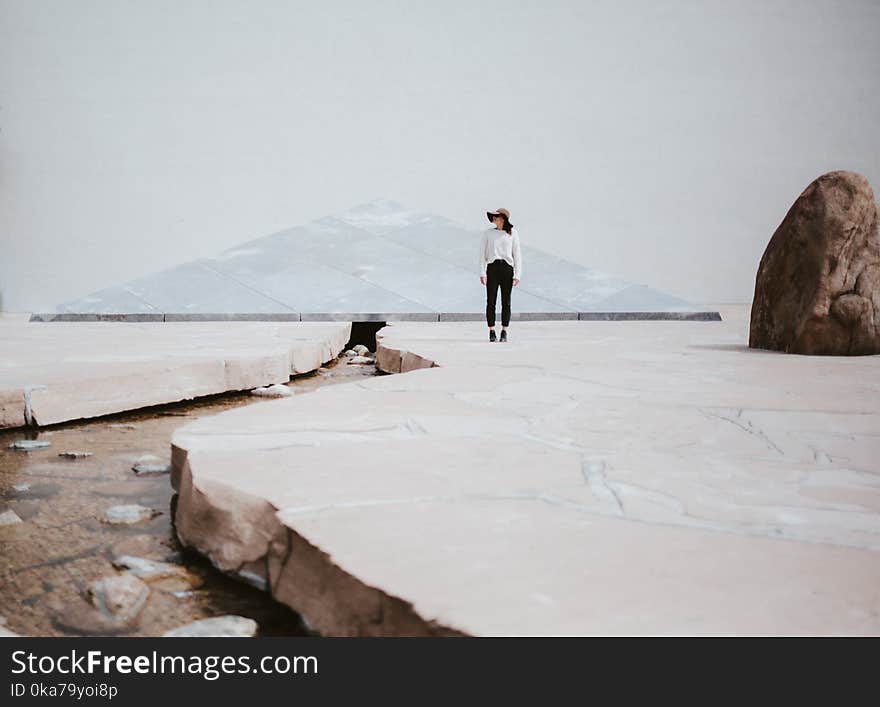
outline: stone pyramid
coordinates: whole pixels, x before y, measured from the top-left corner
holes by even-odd
[[[477,280],[479,232],[433,214],[416,211],[390,200],[378,200],[312,222],[249,241],[210,258],[196,260],[64,303],[49,318],[86,319],[93,315],[142,315],[146,318],[178,318],[259,318],[383,320],[406,319],[476,319],[484,310],[484,291]],[[705,318],[697,307],[677,297],[576,264],[533,247],[525,240],[523,245],[524,277],[513,298],[515,316],[526,318],[589,318],[628,318],[625,314],[667,314],[674,318]]]

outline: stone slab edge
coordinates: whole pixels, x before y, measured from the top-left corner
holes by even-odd
[[[394,313],[369,312],[365,313],[291,313],[133,313],[107,314],[85,313],[36,313],[31,315],[30,322],[186,322],[207,321],[328,322],[374,322],[397,321],[449,322],[482,321],[484,317],[483,313],[426,312]],[[723,321],[718,311],[702,311],[698,312],[516,312],[512,314],[512,321],[558,321],[562,320],[605,321]]]
[[[233,367],[228,360],[182,362],[170,375],[176,371],[189,387],[176,389],[173,394],[156,394],[148,400],[142,397],[124,406],[109,402],[107,398],[94,398],[94,386],[86,379],[49,387],[43,385],[16,387],[0,391],[0,430],[51,425],[173,403],[238,390],[248,390],[259,386],[286,382],[291,376],[309,372],[338,356],[350,338],[350,326],[342,336],[340,331],[317,341],[310,341],[303,345],[291,344],[283,355],[283,360],[270,361],[277,354],[244,357]],[[90,406],[77,405],[66,396],[81,389],[90,392]],[[206,379],[198,374],[207,364],[207,373],[216,368],[221,375],[215,381],[209,374]],[[39,408],[41,413],[47,408],[53,411],[41,420],[32,408]]]
[[[463,636],[461,631],[420,616],[411,603],[366,584],[336,563],[332,557],[279,519],[278,509],[263,498],[233,490],[221,482],[208,479],[194,480],[188,451],[172,445],[172,461],[178,497],[175,513],[175,530],[182,544],[195,549],[210,560],[215,567],[226,574],[269,593],[273,598],[297,611],[309,629],[324,636]]]

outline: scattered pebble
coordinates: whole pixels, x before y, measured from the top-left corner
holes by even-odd
[[[100,518],[101,521],[112,525],[129,525],[152,519],[162,513],[154,509],[144,507],[136,504],[130,505],[121,505],[111,507],[105,510]]]
[[[192,596],[196,594],[196,592],[192,590],[186,590],[182,591],[174,591],[169,593],[176,598],[186,598]]]
[[[59,453],[59,457],[74,459],[78,459],[93,456],[93,452],[83,451],[66,451]]]
[[[195,621],[164,633],[164,637],[252,637],[256,634],[258,627],[257,623],[253,620],[245,617],[233,615],[214,617]]]
[[[9,448],[22,451],[33,451],[31,450],[46,448],[50,446],[50,442],[43,440],[17,440],[9,445]]]
[[[172,583],[165,582],[162,587],[169,591],[181,591],[201,586],[202,582],[201,578],[190,572],[184,567],[165,562],[151,560],[135,556],[126,555],[118,557],[113,560],[113,565],[119,569],[127,570],[135,576],[145,581],[150,582],[157,580],[174,579]]]
[[[136,463],[132,466],[132,470],[140,476],[155,476],[170,473],[171,468],[169,464],[165,463],[158,457],[154,455],[144,455],[138,459]]]
[[[251,390],[251,395],[262,397],[289,397],[293,395],[293,391],[285,385],[278,384],[258,388]]]
[[[138,429],[136,425],[128,423],[115,423],[107,425],[111,428],[116,429],[122,429],[131,430]]]
[[[80,595],[76,595],[68,600],[50,599],[47,603],[47,607],[52,611],[53,623],[66,630],[90,636],[112,635],[129,632],[133,628],[137,615],[131,616],[122,615],[117,616],[101,611]]]
[[[138,614],[149,596],[150,589],[142,580],[130,573],[124,573],[117,575],[112,575],[92,582],[88,591],[91,602],[103,615],[113,618],[119,618],[125,620],[133,618]]]
[[[361,356],[360,355],[352,358],[347,362],[350,364],[374,364],[375,360],[371,357]]]
[[[353,357],[358,355],[356,351],[349,349],[344,352],[343,356],[348,357]]]
[[[0,526],[5,526],[17,524],[22,523],[21,519],[14,511],[10,509],[0,513]]]
[[[354,346],[352,350],[359,356],[366,356],[371,352],[366,346],[362,344],[357,344],[359,345]]]
[[[31,488],[31,484],[27,483],[17,483],[19,484],[14,484],[12,488],[18,493],[22,493],[26,492]]]

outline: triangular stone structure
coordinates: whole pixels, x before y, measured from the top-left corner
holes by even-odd
[[[479,230],[467,228],[442,217],[412,210],[392,201],[379,200],[300,226],[291,228],[236,246],[215,257],[196,260],[58,305],[55,314],[35,315],[35,319],[87,319],[102,315],[150,319],[225,318],[394,320],[399,319],[477,319],[484,310],[484,290],[477,281]],[[718,318],[683,300],[571,262],[534,248],[527,240],[523,243],[524,279],[512,298],[516,318],[637,318],[640,313],[649,318]]]

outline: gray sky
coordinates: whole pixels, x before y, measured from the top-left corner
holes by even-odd
[[[46,309],[61,301],[383,196],[482,228],[486,208],[508,207],[524,241],[579,262],[700,302],[749,301],[761,251],[793,200],[814,177],[833,169],[859,170],[880,190],[880,90],[880,2],[873,0],[527,2],[505,1],[312,2],[139,0],[0,0],[0,306],[9,311]]]

